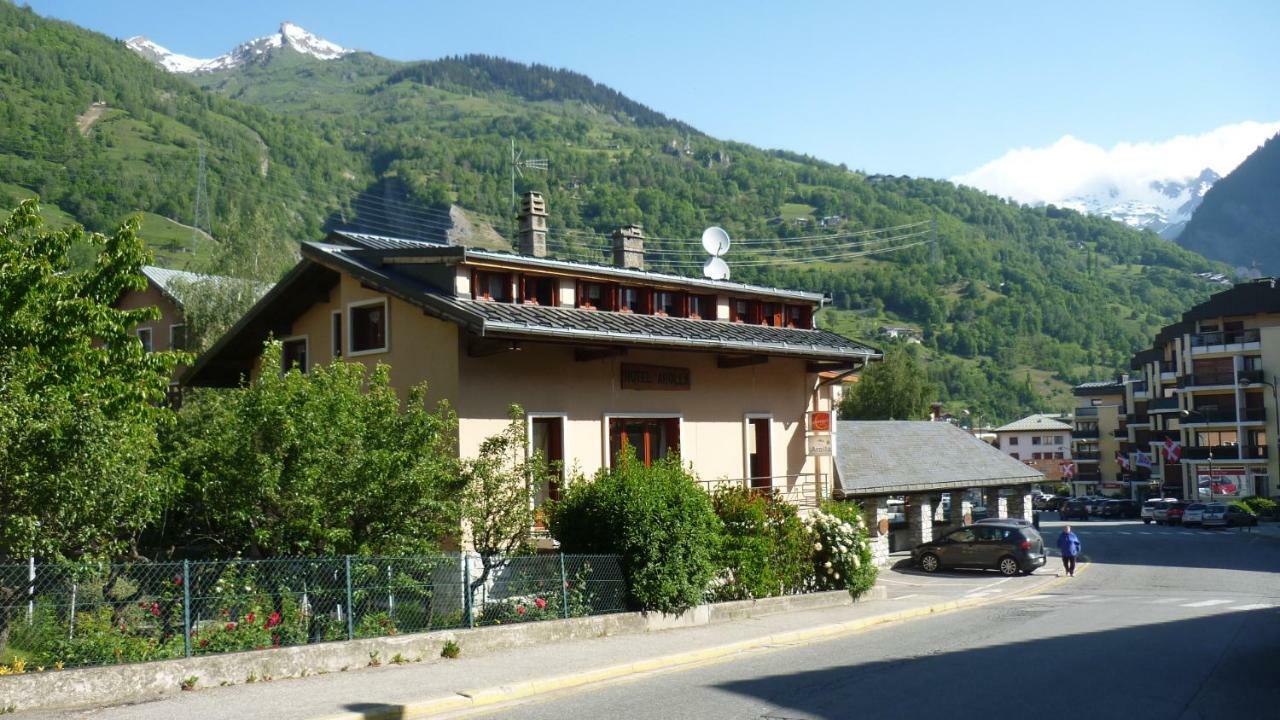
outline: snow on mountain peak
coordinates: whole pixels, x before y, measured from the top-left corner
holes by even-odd
[[[126,46],[169,71],[180,73],[209,72],[234,68],[253,61],[278,48],[287,47],[297,52],[322,60],[335,59],[355,51],[340,46],[313,34],[293,23],[287,21],[282,23],[277,33],[257,38],[241,44],[225,54],[213,59],[201,59],[175,53],[142,36],[137,36],[126,41]]]
[[[1169,238],[1177,234],[1213,184],[1238,166],[1253,150],[1280,131],[1280,122],[1265,123],[1249,121],[1221,127],[1199,135],[1184,135],[1157,142],[1120,143],[1109,149],[1066,135],[1048,147],[1016,149],[952,181],[1031,205],[1052,204],[1092,214],[1107,216],[1137,228],[1149,228]]]

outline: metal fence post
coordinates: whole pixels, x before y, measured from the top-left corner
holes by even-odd
[[[351,571],[351,555],[344,556],[345,564],[346,593],[347,613],[347,628],[349,640],[354,640],[354,616],[353,595]]]
[[[563,615],[566,619],[570,617],[570,612],[568,594],[568,583],[564,556],[563,552],[559,554],[560,565],[561,585],[563,611]]]
[[[470,584],[470,570],[469,553],[462,552],[462,567],[463,575],[462,580],[463,598],[466,618],[466,622],[468,629],[474,627],[473,599]]]
[[[29,557],[28,578],[29,583],[28,588],[27,621],[28,625],[32,624],[34,612],[34,603],[36,572],[36,565],[34,555]]]
[[[183,624],[184,646],[185,656],[189,658],[192,654],[191,602],[191,598],[189,564],[189,560],[184,559],[182,572],[183,598]]]

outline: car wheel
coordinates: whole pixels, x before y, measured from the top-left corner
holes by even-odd
[[[920,567],[926,572],[933,573],[939,570],[941,566],[939,558],[935,555],[931,553],[926,553],[920,557]]]
[[[1016,559],[1011,556],[1006,556],[1001,558],[998,564],[998,568],[1001,574],[1007,577],[1011,577],[1020,574],[1021,569]]]

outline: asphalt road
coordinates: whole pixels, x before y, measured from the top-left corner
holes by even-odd
[[[751,653],[723,663],[646,677],[534,701],[486,714],[502,718],[777,718],[1121,718],[1278,718],[1280,707],[1280,542],[1234,530],[1199,530],[1145,526],[1136,521],[1073,523],[1091,563],[1088,569],[1040,594],[886,627],[832,641]],[[1042,531],[1051,546],[1062,523],[1045,522]],[[1060,571],[1060,561],[1053,557],[1044,572]],[[942,582],[973,574],[957,571]]]

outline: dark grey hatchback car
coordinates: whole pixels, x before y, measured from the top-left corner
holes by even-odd
[[[1008,576],[1031,572],[1047,563],[1043,539],[1034,528],[992,522],[967,526],[954,530],[934,541],[919,545],[912,550],[912,563],[931,573],[943,568],[972,568],[995,569]]]

